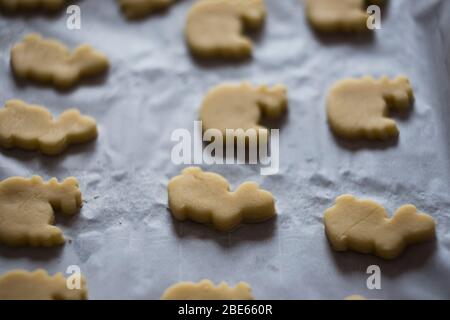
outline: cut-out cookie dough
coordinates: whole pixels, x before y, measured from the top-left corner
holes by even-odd
[[[53,39],[44,39],[38,34],[30,34],[24,37],[23,41],[15,45],[11,51],[11,64],[14,72],[18,78],[31,80],[42,83],[48,83],[60,89],[66,89],[72,87],[82,79],[103,73],[108,69],[109,65],[107,57],[103,54],[95,50],[88,45],[81,45],[71,52],[68,48],[59,42]]]
[[[231,231],[237,226],[242,223],[255,223],[267,220],[275,216],[275,202],[271,193],[259,188],[258,184],[251,182],[247,182],[239,186],[235,192],[231,192],[228,181],[220,175],[214,173],[204,172],[199,168],[195,167],[191,167],[183,170],[181,175],[175,177],[169,182],[168,187],[169,207],[174,217],[179,220],[183,221],[189,219],[199,223],[211,224],[220,231]]]
[[[251,40],[243,35],[244,28],[250,28],[255,29],[260,28],[263,24],[265,19],[266,13],[265,5],[263,0],[199,0],[192,7],[188,15],[185,31],[188,45],[194,54],[201,57],[212,58],[246,58],[250,56],[252,52],[252,44]]]
[[[11,100],[6,102],[5,107],[0,110],[0,146],[6,148],[16,147],[28,150],[39,150],[45,154],[53,155],[61,153],[71,144],[87,142],[96,138],[97,134],[97,127],[94,119],[86,116],[82,116],[78,110],[72,109],[63,112],[59,118],[55,120],[47,109],[41,106],[35,105],[31,105],[19,100]]]
[[[0,300],[83,300],[87,299],[87,291],[84,277],[81,278],[81,289],[69,289],[67,286],[67,280],[60,272],[51,277],[45,270],[39,269],[33,272],[29,272],[24,270],[14,270],[6,273],[0,277]]]
[[[267,137],[268,131],[265,127],[258,125],[262,118],[275,119],[280,118],[287,109],[287,90],[285,86],[281,85],[277,85],[271,88],[264,86],[253,86],[247,82],[240,84],[224,84],[216,87],[209,91],[203,101],[200,111],[200,119],[202,123],[203,130],[213,129],[217,129],[221,131],[224,137],[226,137],[226,129],[231,129],[235,130],[240,129],[246,130],[251,129],[257,130],[258,136]]]
[[[406,77],[400,76],[393,80],[383,77],[377,80],[371,77],[366,77],[359,79],[349,79],[340,81],[332,88],[327,100],[327,115],[329,124],[335,134],[348,139],[387,139],[398,136],[399,132],[395,121],[387,117],[389,108],[401,111],[407,110],[413,102],[413,91],[409,81]]]
[[[252,290],[249,284],[244,282],[240,282],[234,287],[230,287],[226,282],[222,282],[216,287],[213,282],[205,279],[197,283],[191,282],[181,282],[172,286],[165,291],[161,299],[166,300],[253,300]]]
[[[368,299],[363,296],[359,295],[351,295],[347,297],[346,296],[345,300],[366,300]]]
[[[65,215],[69,216],[77,213],[82,204],[82,197],[78,185],[78,181],[72,177],[65,179],[61,184],[54,178],[45,183],[40,176],[34,176],[30,179],[15,177],[9,178],[0,182],[0,243],[11,246],[31,246],[36,247],[40,246],[49,247],[63,244],[65,241],[61,230],[52,224],[54,223],[54,210],[58,211]]]
[[[309,21],[313,28],[321,32],[361,32],[370,30],[367,26],[367,22],[370,16],[367,12],[367,3],[377,5],[381,5],[386,1],[384,0],[330,0],[306,0],[306,14]]]
[[[65,0],[0,0],[0,9],[9,12],[14,12],[22,10],[26,11],[35,10],[41,9],[51,11],[55,11],[60,9],[65,5]]]
[[[156,11],[162,10],[168,8],[172,4],[173,4],[175,0],[117,0],[121,9],[125,16],[129,19],[138,19],[146,16]]]
[[[351,195],[342,195],[336,199],[336,204],[325,211],[324,220],[326,234],[333,248],[338,251],[352,250],[363,253],[371,253],[386,259],[393,259],[400,255],[408,245],[426,241],[433,239],[435,234],[435,222],[432,217],[426,214],[418,212],[415,206],[411,205],[404,205],[398,209],[391,219],[389,218],[385,209],[375,202],[368,200],[360,200]]]

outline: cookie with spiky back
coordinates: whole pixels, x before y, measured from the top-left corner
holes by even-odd
[[[105,73],[109,66],[109,62],[106,56],[88,45],[81,45],[72,51],[58,41],[53,39],[44,39],[40,34],[29,34],[20,42],[13,46],[11,53],[11,62],[12,68],[16,76],[21,79],[27,79],[41,83],[49,84],[61,89],[67,89],[73,87],[82,79]]]
[[[417,211],[416,207],[412,205],[405,205],[399,208],[391,218],[389,218],[385,209],[377,203],[369,200],[361,200],[351,195],[342,195],[336,199],[335,205],[325,211],[324,218],[325,230],[329,240],[333,248],[338,251],[343,251],[352,250],[363,253],[370,253],[386,259],[393,259],[400,255],[408,245],[423,242],[434,238],[435,232],[435,222],[431,216]]]
[[[81,115],[79,111],[75,109],[71,109],[63,112],[58,119],[53,119],[52,115],[45,107],[37,105],[31,105],[19,100],[10,100],[6,102],[4,109],[0,109],[0,146],[6,148],[16,147],[28,150],[38,150],[45,154],[52,155],[58,154],[64,151],[69,145],[87,142],[97,137],[97,125],[93,118]]]
[[[67,285],[67,279],[60,273],[50,276],[45,270],[39,269],[32,272],[30,272],[23,270],[12,270],[0,276],[0,300],[83,300],[87,299],[87,295],[86,282],[83,276],[80,280],[80,288],[69,289]]]
[[[256,183],[251,182],[247,182],[238,187],[235,192],[231,192],[228,181],[221,176],[214,173],[204,172],[199,168],[195,167],[191,167],[183,170],[181,175],[175,177],[169,182],[168,187],[169,208],[176,219],[183,221],[189,219],[199,223],[211,224],[220,231],[230,231],[242,223],[255,223],[264,221],[275,216],[275,202],[271,193],[267,191],[260,189]]]
[[[0,243],[10,246],[20,246],[49,247],[63,244],[65,241],[62,231],[54,225],[54,212],[57,211],[68,216],[73,215],[78,212],[82,205],[82,196],[79,188],[77,179],[71,177],[66,179],[60,183],[54,178],[46,182],[39,176],[34,176],[30,179],[26,179],[21,177],[13,177],[0,181]]]

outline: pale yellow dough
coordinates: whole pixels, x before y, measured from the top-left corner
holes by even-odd
[[[235,192],[230,192],[228,180],[219,175],[214,173],[204,172],[199,168],[195,167],[191,167],[183,170],[181,175],[175,177],[169,182],[168,187],[169,208],[176,219],[183,221],[189,219],[199,223],[211,224],[220,231],[230,231],[242,223],[255,223],[264,221],[275,216],[275,202],[271,193],[259,188],[258,184],[251,182],[247,182],[238,187]]]
[[[264,86],[253,86],[248,83],[240,84],[224,84],[216,87],[209,91],[203,101],[200,111],[200,119],[202,122],[203,130],[214,129],[219,129],[225,138],[227,129],[231,129],[235,130],[240,129],[246,130],[251,129],[257,130],[258,136],[262,136],[266,137],[268,133],[267,128],[259,125],[262,118],[275,119],[280,118],[287,109],[287,90],[285,86],[281,85],[277,85],[271,88]]]
[[[53,155],[61,153],[71,144],[87,142],[96,138],[97,134],[97,127],[94,119],[86,116],[82,116],[78,110],[72,109],[63,112],[59,118],[55,120],[47,109],[41,106],[35,105],[31,105],[19,100],[11,100],[6,102],[5,107],[0,110],[0,146],[6,148],[16,147],[28,150],[39,150],[45,154]]]
[[[6,273],[0,277],[0,300],[83,300],[87,299],[87,291],[84,277],[81,281],[81,289],[68,289],[66,282],[66,278],[60,273],[58,273],[53,276],[49,276],[46,270],[39,269],[32,272],[30,272],[23,270],[14,270]]]
[[[252,44],[251,40],[243,35],[244,28],[250,28],[254,29],[259,28],[263,25],[265,19],[266,13],[265,5],[263,0],[199,0],[192,7],[188,15],[185,32],[188,44],[191,50],[195,55],[203,57],[224,58],[246,58],[250,56],[252,52]]]
[[[11,51],[11,65],[17,77],[24,79],[28,79],[43,83],[48,83],[58,88],[65,89],[72,87],[82,79],[103,73],[109,68],[109,62],[105,55],[95,50],[88,45],[81,45],[72,52],[66,47],[58,41],[51,39],[45,39],[37,34],[30,34],[24,37],[23,41],[14,45]]]
[[[118,0],[121,9],[126,17],[130,19],[134,19],[141,18],[149,14],[166,8],[170,6],[175,0]]]
[[[166,300],[253,300],[252,292],[250,285],[244,282],[240,282],[234,287],[230,287],[226,282],[222,282],[216,287],[212,281],[206,279],[197,283],[191,282],[181,282],[172,286],[165,291],[161,299]]]
[[[368,200],[360,200],[351,195],[342,195],[336,199],[336,204],[325,211],[324,220],[326,234],[333,248],[338,251],[352,250],[363,253],[370,253],[386,259],[391,259],[395,258],[401,254],[407,246],[413,244],[433,239],[435,234],[435,222],[432,217],[426,214],[418,212],[415,206],[411,205],[405,205],[399,208],[391,219],[389,218],[385,209],[375,202]]]
[[[389,108],[399,111],[404,111],[408,109],[414,100],[413,91],[409,81],[406,77],[400,76],[393,80],[383,77],[377,80],[371,77],[366,77],[359,79],[349,79],[340,81],[332,88],[327,100],[327,115],[329,124],[334,132],[339,136],[350,139],[388,139],[398,136],[399,132],[395,121],[387,117]]]
[[[369,18],[369,14],[367,12],[367,3],[371,4],[380,5],[384,4],[384,0],[310,0],[306,0],[306,14],[309,21],[313,28],[321,32],[359,32],[368,31],[367,22]]]
[[[0,0],[0,9],[3,9],[12,12],[23,10],[29,11],[30,10],[34,10],[41,9],[53,11],[61,9],[65,5],[65,0]]]
[[[77,213],[82,204],[82,196],[76,179],[72,177],[68,178],[60,183],[54,178],[45,183],[40,176],[34,176],[30,179],[15,177],[9,178],[0,182],[0,243],[10,246],[18,246],[49,247],[63,244],[65,241],[61,230],[52,224],[54,223],[54,210],[58,211],[67,216],[73,215]]]
[[[346,296],[345,300],[366,300],[368,299],[363,296],[359,295],[352,295],[347,297]]]

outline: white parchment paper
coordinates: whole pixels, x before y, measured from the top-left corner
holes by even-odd
[[[78,265],[87,278],[90,299],[158,299],[168,286],[182,280],[198,281],[203,278],[234,283],[243,280],[251,283],[256,299],[341,299],[351,294],[361,294],[373,299],[450,299],[450,110],[450,35],[450,0],[391,0],[381,20],[383,29],[375,32],[373,37],[326,37],[315,34],[305,21],[302,0],[267,0],[268,20],[264,30],[255,37],[254,60],[239,64],[198,62],[192,59],[185,45],[183,31],[186,14],[194,0],[181,0],[167,11],[136,22],[125,21],[114,0],[81,0],[82,30],[67,30],[65,11],[53,16],[35,15],[0,16],[0,103],[15,98],[47,106],[56,116],[72,106],[97,119],[100,131],[97,142],[71,148],[61,156],[51,157],[17,150],[0,152],[0,180],[15,175],[65,178],[73,175],[79,179],[85,202],[80,214],[68,219],[56,218],[70,242],[57,249],[12,249],[0,246],[0,273],[16,268],[45,268],[51,273],[64,272],[69,265]],[[203,167],[224,175],[234,187],[247,180],[257,181],[277,198],[278,218],[266,223],[242,227],[230,234],[222,234],[202,225],[175,222],[167,209],[166,183],[183,168],[170,162],[171,132],[178,128],[192,129],[203,96],[208,89],[223,82],[244,80],[264,84],[284,83],[289,89],[289,112],[280,129],[281,165],[279,175],[262,177],[257,166],[231,165]],[[405,203],[411,203],[437,220],[437,241],[409,248],[399,259],[388,261],[354,253],[334,253],[327,242],[322,222],[323,213],[342,192],[380,201],[391,213]],[[396,142],[351,144],[334,137],[326,124],[325,99],[329,88],[339,79],[367,75],[377,76],[406,74],[412,81],[416,98],[413,110],[406,115],[395,115],[402,135]],[[62,93],[50,88],[16,81],[11,73],[9,49],[28,32],[38,32],[47,37],[54,37],[73,47],[81,43],[89,43],[108,55],[112,67],[107,77],[84,83],[74,90]],[[366,286],[366,267],[379,264],[382,272],[382,289],[369,291]]]

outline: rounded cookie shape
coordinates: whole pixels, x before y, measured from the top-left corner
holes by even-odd
[[[125,16],[129,19],[137,19],[142,18],[156,11],[159,11],[168,8],[172,4],[173,4],[175,0],[117,0],[121,9]]]
[[[386,77],[375,79],[371,77],[366,77],[358,79],[349,79],[340,81],[334,85],[329,94],[327,100],[327,116],[329,125],[335,134],[344,138],[351,139],[379,139],[383,140],[398,136],[399,132],[395,121],[387,117],[389,108],[400,111],[408,110],[414,99],[412,88],[408,79],[402,75],[392,80]]]
[[[79,188],[77,179],[72,177],[65,179],[61,184],[54,178],[46,182],[39,176],[34,176],[30,179],[18,177],[13,177],[0,181],[0,243],[9,246],[18,246],[49,247],[63,244],[65,241],[61,230],[53,225],[54,221],[54,211],[58,211],[65,215],[73,215],[78,212],[82,205],[82,196]]]
[[[254,86],[248,83],[240,84],[223,84],[216,87],[209,91],[203,100],[200,112],[200,119],[202,122],[203,131],[214,129],[220,130],[223,136],[227,135],[227,129],[237,130],[241,129],[245,131],[252,129],[256,130],[258,136],[262,136],[267,137],[268,132],[267,128],[259,125],[262,118],[277,119],[281,117],[285,112],[287,108],[287,90],[285,86],[281,85],[277,85],[270,88],[266,86]]]
[[[384,4],[385,0],[330,0],[306,0],[306,14],[309,22],[315,30],[326,33],[345,32],[366,32],[370,30],[367,25],[370,18],[370,16],[367,12],[367,3],[374,5],[380,5]]]
[[[265,19],[266,12],[264,0],[199,0],[193,5],[188,14],[185,30],[187,42],[193,54],[201,57],[212,58],[230,58],[237,59],[246,58],[250,56],[252,52],[252,44],[251,40],[243,35],[244,28],[261,28]]]

